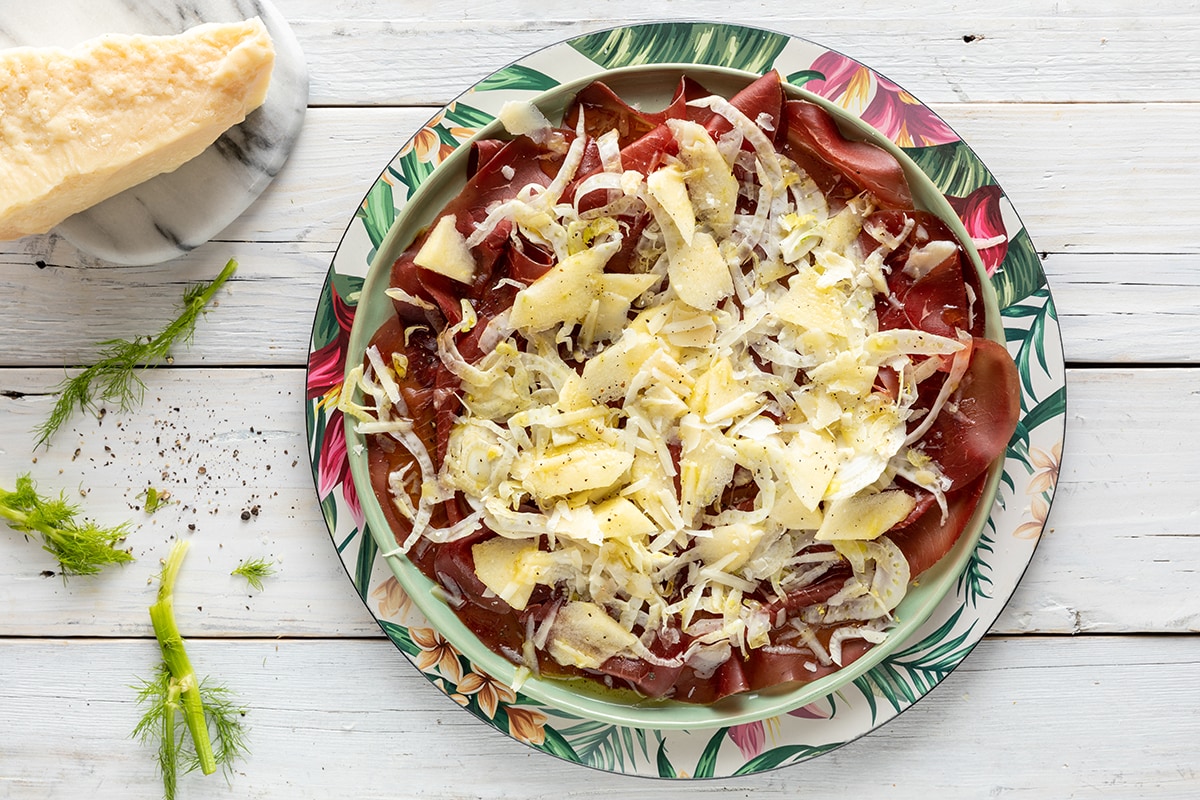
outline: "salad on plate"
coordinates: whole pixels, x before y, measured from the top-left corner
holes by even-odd
[[[884,148],[847,138],[822,106],[790,96],[773,71],[726,99],[684,76],[667,108],[649,113],[627,103],[600,81],[579,90],[556,125],[530,103],[510,103],[500,115],[510,137],[472,142],[466,184],[391,265],[388,295],[394,309],[351,372],[340,405],[367,445],[371,486],[395,539],[395,547],[433,581],[466,627],[525,675],[585,679],[641,697],[707,704],[735,694],[808,683],[847,666],[887,638],[908,587],[950,551],[983,501],[990,470],[1004,452],[1020,414],[1017,370],[1004,347],[987,336],[984,285],[965,247],[936,213],[917,209],[901,162]]]

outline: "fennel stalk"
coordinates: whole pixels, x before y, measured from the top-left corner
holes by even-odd
[[[233,761],[247,751],[240,719],[246,712],[232,701],[228,690],[198,679],[187,652],[175,618],[173,603],[175,583],[189,545],[181,539],[174,544],[164,564],[156,600],[149,608],[150,618],[162,655],[162,663],[154,680],[144,681],[139,690],[139,701],[150,706],[133,733],[145,743],[157,739],[159,746],[159,764],[167,800],[173,800],[181,761],[186,772],[198,768],[206,775],[214,773],[218,765],[223,766],[228,774]],[[180,728],[180,715],[188,736]]]

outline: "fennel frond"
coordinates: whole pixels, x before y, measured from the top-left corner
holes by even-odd
[[[239,575],[245,578],[254,589],[261,591],[263,587],[262,579],[276,574],[273,563],[263,558],[255,558],[243,561],[239,566],[232,570],[231,575]]]
[[[8,491],[0,486],[0,517],[6,520],[11,528],[26,535],[39,534],[43,541],[43,548],[57,559],[64,577],[95,574],[108,564],[122,564],[135,560],[130,553],[117,547],[129,533],[128,523],[110,527],[104,527],[87,520],[79,521],[79,507],[67,502],[64,493],[55,499],[39,496],[31,476],[27,473],[17,478],[15,491]]]
[[[50,439],[75,412],[94,407],[97,399],[116,404],[125,412],[141,402],[145,386],[137,372],[156,365],[169,357],[171,348],[178,342],[190,343],[199,317],[220,288],[236,270],[237,262],[231,258],[220,273],[211,283],[192,286],[184,293],[178,317],[155,336],[109,340],[99,343],[98,361],[56,386],[58,398],[47,420],[35,429],[37,436],[35,447],[48,445]]]

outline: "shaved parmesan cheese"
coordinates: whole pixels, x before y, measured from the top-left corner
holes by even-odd
[[[524,610],[535,587],[542,582],[551,570],[550,554],[539,551],[537,543],[531,540],[517,540],[498,537],[472,545],[472,557],[476,574],[486,587],[516,610]]]
[[[728,235],[733,221],[739,186],[731,168],[713,140],[703,126],[688,120],[671,119],[666,122],[679,146],[679,156],[686,170],[684,176],[688,196],[695,211],[697,221],[708,223],[719,234]]]
[[[476,266],[474,257],[466,242],[466,238],[458,231],[454,215],[446,215],[441,218],[431,231],[413,261],[419,266],[468,285],[474,278]]]
[[[745,565],[766,533],[762,527],[744,524],[736,524],[713,528],[708,537],[697,537],[694,549],[695,553],[709,566],[720,563],[725,571],[736,571]]]
[[[551,630],[547,649],[550,655],[561,665],[594,669],[613,656],[633,649],[638,642],[637,637],[610,617],[603,608],[589,602],[576,601],[568,603],[560,609]]]
[[[815,537],[820,541],[841,540],[874,540],[906,517],[915,506],[914,497],[900,490],[890,490],[875,494],[857,495],[832,502]]]
[[[933,240],[921,246],[912,248],[907,257],[902,271],[918,281],[940,264],[957,253],[958,248],[955,243],[944,240]]]
[[[775,313],[782,319],[805,330],[810,330],[834,336],[848,336],[848,325],[845,310],[848,300],[845,294],[836,287],[822,288],[817,285],[820,275],[816,270],[808,269],[797,273],[789,280],[787,293],[776,304]]]
[[[518,330],[542,331],[561,324],[578,324],[588,315],[601,279],[603,266],[618,248],[618,243],[608,243],[584,250],[560,262],[532,284],[518,293],[509,317],[510,324]]]
[[[528,101],[508,101],[500,108],[499,119],[507,131],[515,135],[527,135],[536,142],[543,142],[552,130],[552,124],[538,108]]]
[[[667,218],[674,224],[679,236],[687,246],[691,244],[696,225],[696,215],[689,197],[688,188],[684,181],[683,171],[677,165],[669,165],[650,173],[645,182],[650,195],[661,206]]]
[[[702,231],[695,233],[671,254],[668,271],[672,286],[682,301],[699,310],[714,310],[719,302],[733,292],[733,282],[728,265],[723,257],[715,240],[711,234]]]
[[[535,499],[544,502],[550,498],[563,497],[586,490],[611,488],[623,479],[633,462],[633,456],[626,451],[598,443],[587,443],[554,450],[535,459],[518,458],[513,468]]]

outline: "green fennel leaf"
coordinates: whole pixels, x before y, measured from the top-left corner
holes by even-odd
[[[47,420],[35,429],[37,436],[35,447],[48,445],[51,438],[75,412],[93,408],[98,400],[117,404],[122,411],[127,411],[141,402],[145,386],[138,373],[167,359],[173,346],[178,343],[190,344],[197,321],[219,289],[236,272],[237,262],[231,259],[211,283],[192,286],[184,293],[178,317],[154,337],[138,337],[132,340],[116,339],[100,342],[97,361],[57,386],[58,399]]]
[[[18,477],[14,492],[0,487],[0,517],[6,520],[10,528],[27,535],[40,535],[43,541],[43,548],[57,559],[64,577],[75,575],[93,575],[106,565],[127,563],[135,559],[130,553],[117,547],[129,533],[128,523],[105,528],[91,521],[80,520],[78,507],[67,502],[65,495],[50,499],[39,495],[29,473]]]
[[[262,579],[275,574],[275,569],[272,562],[262,558],[244,560],[238,567],[231,571],[231,575],[238,575],[244,577],[253,588],[261,591],[263,587]]]

